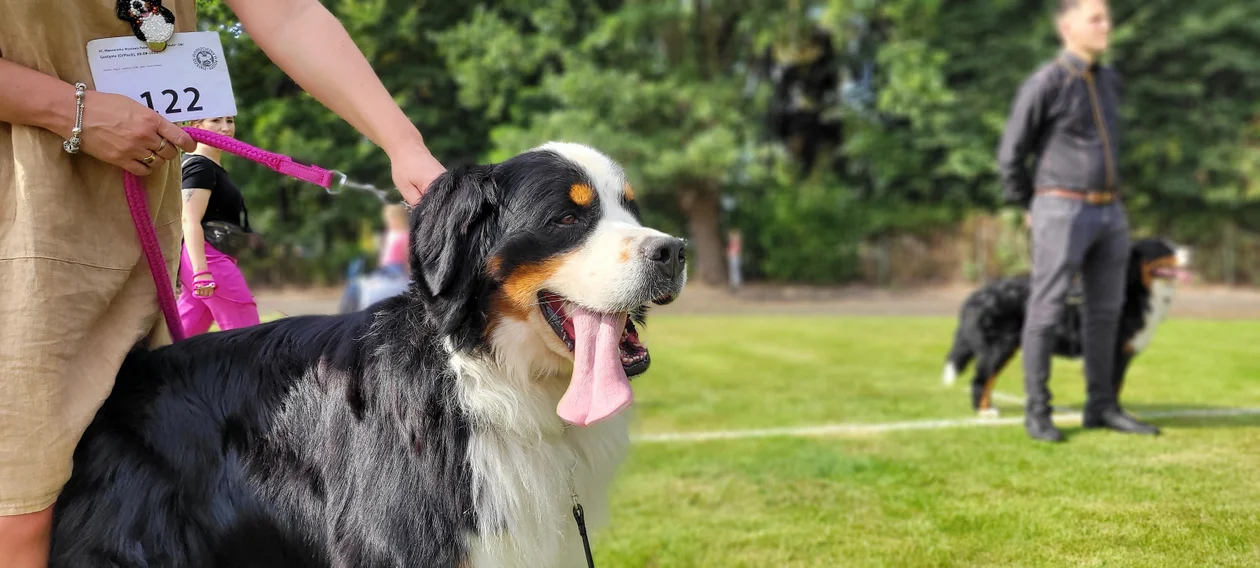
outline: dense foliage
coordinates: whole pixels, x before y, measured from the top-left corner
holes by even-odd
[[[696,276],[711,283],[722,280],[725,230],[738,227],[745,235],[746,268],[754,275],[784,281],[839,282],[861,278],[863,245],[896,235],[959,230],[964,219],[1000,211],[994,153],[1012,96],[1023,78],[1058,50],[1049,1],[997,0],[982,3],[941,0],[536,0],[447,2],[388,0],[326,0],[445,163],[496,160],[554,138],[592,143],[626,164],[652,223],[690,238]],[[1260,228],[1260,4],[1228,1],[1115,0],[1112,63],[1126,79],[1123,173],[1135,232],[1164,234],[1211,250],[1208,275],[1256,277],[1239,237]],[[388,184],[386,156],[291,83],[262,55],[221,4],[207,1],[200,10],[204,28],[222,30],[241,113],[242,139],[345,171],[359,181]],[[245,187],[254,221],[274,245],[272,257],[256,263],[255,274],[296,281],[333,278],[362,247],[363,232],[379,226],[379,202],[366,193],[333,196],[236,161],[230,166]],[[1210,259],[1228,256],[1227,270]]]

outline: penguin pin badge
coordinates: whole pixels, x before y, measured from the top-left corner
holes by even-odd
[[[135,36],[148,44],[151,50],[158,52],[165,50],[168,42],[174,34],[175,26],[175,18],[172,12],[161,4],[161,0],[117,0],[117,18],[130,23]]]

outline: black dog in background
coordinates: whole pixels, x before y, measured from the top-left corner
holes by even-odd
[[[972,408],[983,417],[998,416],[991,400],[997,378],[1019,349],[1030,290],[1029,274],[996,280],[969,294],[962,306],[953,344],[947,356],[943,378],[944,385],[952,385],[972,360],[976,359],[975,374],[971,383]],[[1129,262],[1124,304],[1117,336],[1114,380],[1118,392],[1123,383],[1128,366],[1134,356],[1148,346],[1158,326],[1166,316],[1171,303],[1179,264],[1176,252],[1169,244],[1157,239],[1143,239],[1133,243]],[[1070,300],[1055,328],[1055,355],[1074,359],[1083,356],[1081,304]]]

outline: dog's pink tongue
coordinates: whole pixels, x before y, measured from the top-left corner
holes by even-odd
[[[586,426],[611,416],[632,403],[633,394],[622,363],[619,346],[627,314],[599,314],[574,306],[569,309],[574,328],[574,370],[569,387],[557,406],[557,414],[569,423],[581,426]]]

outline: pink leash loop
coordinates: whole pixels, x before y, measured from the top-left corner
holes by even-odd
[[[125,176],[125,192],[131,215],[157,291],[159,305],[165,318],[172,341],[182,341],[186,336],[180,320],[172,286],[169,275],[149,212],[143,183],[139,176],[126,171]]]
[[[149,210],[143,182],[140,177],[125,171],[125,192],[131,215],[158,294],[158,301],[173,341],[180,341],[186,338],[178,313],[174,292]],[[291,157],[266,151],[232,138],[197,128],[184,128],[194,140],[265,165],[280,173],[318,185],[331,191],[334,172],[312,165],[304,165],[293,161]],[[340,181],[344,183],[345,178],[342,174]]]

